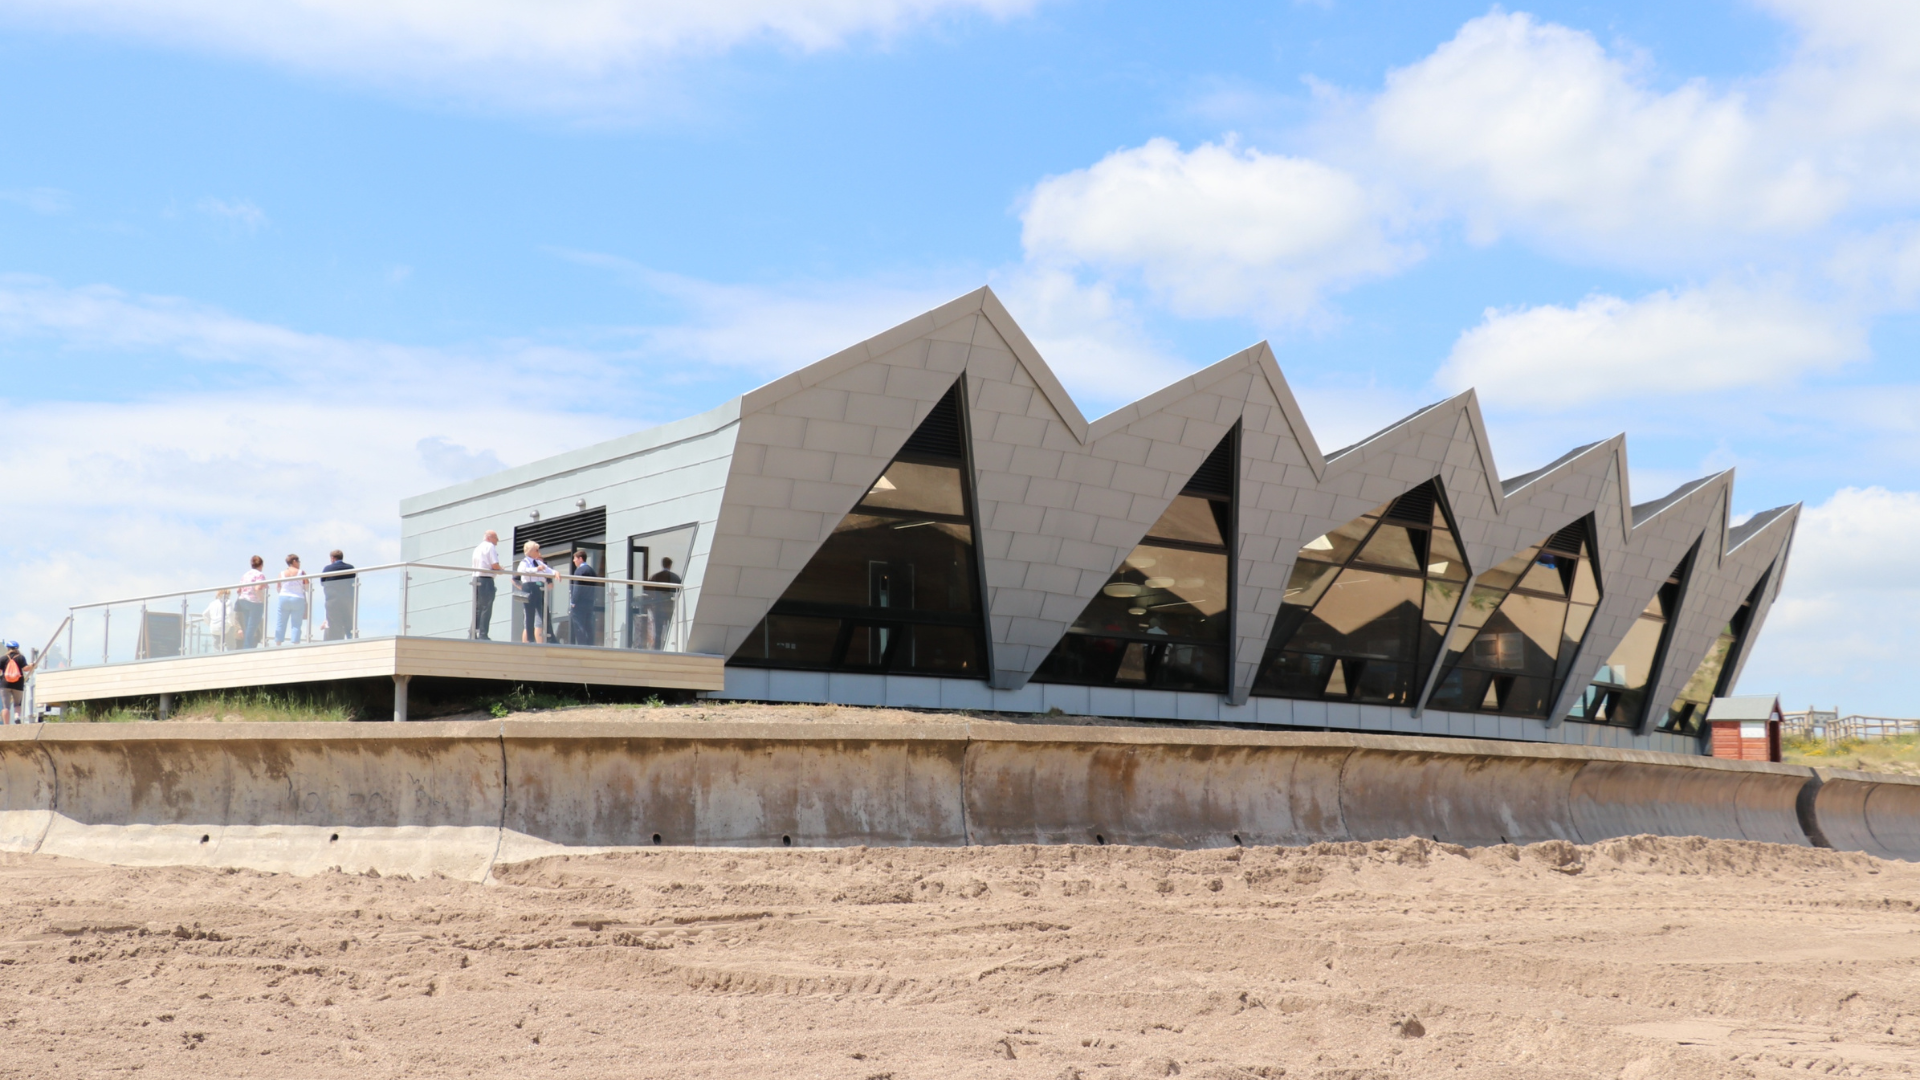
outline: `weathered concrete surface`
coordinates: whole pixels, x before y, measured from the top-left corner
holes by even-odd
[[[1844,850],[1860,850],[1883,857],[1920,861],[1920,779],[1823,768],[1813,770],[1815,778],[1801,797],[1803,823],[1827,845]]]
[[[312,873],[334,868],[485,879],[494,863],[566,851],[661,845],[785,846],[1113,843],[1190,848],[1424,836],[1470,845],[1562,839],[1583,843],[1644,833],[1829,846],[1920,860],[1920,782],[1885,776],[1563,745],[1331,733],[1017,725],[962,721],[923,724],[500,722],[392,724],[179,724],[19,727],[0,730],[0,847],[133,865],[198,864]]]

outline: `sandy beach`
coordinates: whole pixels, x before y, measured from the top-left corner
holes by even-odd
[[[0,860],[0,976],[7,1076],[458,1076],[939,1078],[1234,1078],[1906,1076],[1920,1069],[1920,867],[1856,855],[1719,840],[1634,838],[1581,847],[1561,843],[1467,850],[1421,840],[1203,852],[1111,847],[655,851],[560,857],[498,868],[496,884],[326,874],[308,878],[185,868],[125,869],[18,854]]]

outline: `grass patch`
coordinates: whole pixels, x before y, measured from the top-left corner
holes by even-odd
[[[359,707],[332,695],[262,689],[199,692],[175,695],[170,721],[225,722],[345,722],[355,720]],[[123,702],[74,704],[52,721],[74,723],[118,723],[150,721],[157,718],[157,701]]]
[[[1920,736],[1912,734],[1880,739],[1848,739],[1830,743],[1824,739],[1789,736],[1782,739],[1782,757],[1785,763],[1920,776]]]
[[[495,718],[504,718],[512,713],[583,706],[590,703],[568,695],[536,691],[523,684],[517,684],[504,695],[486,704],[486,710]]]

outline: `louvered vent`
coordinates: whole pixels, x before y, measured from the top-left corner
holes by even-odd
[[[603,537],[606,529],[606,508],[603,506],[515,527],[512,552],[516,555],[524,550],[524,544],[530,540],[540,544],[543,548],[572,541]]]
[[[1431,524],[1436,498],[1433,483],[1431,481],[1404,494],[1393,502],[1385,516],[1404,521]]]
[[[1582,544],[1588,539],[1588,524],[1586,518],[1582,518],[1565,527],[1548,540],[1544,548],[1565,554],[1576,555],[1580,554]]]
[[[1185,486],[1184,492],[1188,494],[1230,497],[1234,467],[1234,434],[1230,432],[1210,454]]]
[[[928,457],[959,459],[963,457],[963,448],[959,402],[960,383],[956,382],[903,446],[902,453]]]

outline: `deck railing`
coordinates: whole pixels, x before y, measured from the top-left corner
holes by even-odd
[[[684,651],[688,618],[680,584],[562,573],[524,574],[406,561],[331,574],[310,572],[74,606],[63,631],[43,652],[37,669],[56,669],[284,648],[374,637],[431,637],[574,645],[597,648]]]

